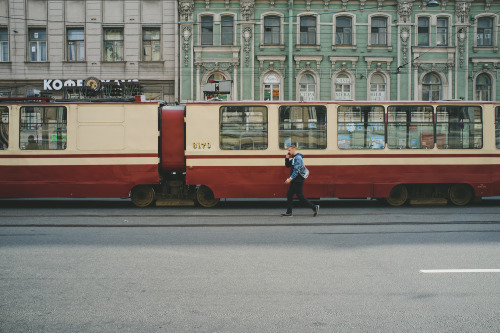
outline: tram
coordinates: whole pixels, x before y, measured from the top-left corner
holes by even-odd
[[[0,198],[45,197],[103,197],[131,198],[133,203],[141,207],[152,205],[188,205],[215,206],[221,198],[286,198],[287,185],[282,182],[289,176],[283,162],[287,146],[294,143],[303,155],[311,175],[304,186],[305,195],[312,198],[382,198],[393,206],[415,203],[451,202],[456,205],[466,205],[475,198],[500,195],[500,102],[437,101],[433,102],[191,102],[183,106],[163,106],[138,100],[127,102],[104,102],[0,101]]]

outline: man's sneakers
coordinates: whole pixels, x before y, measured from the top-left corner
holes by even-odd
[[[288,213],[290,212],[286,212],[280,215],[283,217],[293,217],[293,213],[292,212]]]
[[[314,209],[313,210],[313,217],[316,217],[318,214],[320,207],[319,205],[315,205]]]

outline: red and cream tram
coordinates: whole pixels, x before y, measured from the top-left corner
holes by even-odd
[[[217,204],[219,198],[284,198],[288,187],[283,182],[289,172],[284,166],[285,148],[293,142],[305,156],[305,162],[311,174],[303,188],[307,196],[315,198],[385,198],[390,205],[398,206],[408,202],[450,202],[457,205],[466,205],[475,197],[500,196],[500,103],[442,101],[433,102],[194,102],[184,106],[160,108],[159,115],[156,103],[133,102],[125,103],[41,103],[11,102],[1,104],[0,155],[0,197],[129,197],[137,206],[146,206],[156,201],[157,205],[193,204],[194,200],[207,207]],[[30,149],[31,140],[40,146]]]

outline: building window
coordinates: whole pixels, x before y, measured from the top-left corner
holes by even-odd
[[[396,106],[389,106],[387,116],[387,133],[388,147],[392,149],[432,149],[434,146],[434,123],[433,108],[429,106],[401,105]]]
[[[201,19],[201,44],[204,45],[213,45],[213,17],[211,16],[202,16]]]
[[[316,45],[316,17],[314,16],[302,16],[300,19],[300,44],[303,45]]]
[[[265,101],[276,101],[280,100],[280,81],[279,77],[275,74],[267,74],[264,80],[264,90],[263,92]]]
[[[112,62],[123,61],[124,59],[124,46],[123,29],[115,28],[104,29],[104,50],[105,52],[104,57],[104,61]]]
[[[234,35],[234,20],[233,16],[222,16],[221,21],[221,45],[233,45]]]
[[[205,99],[208,100],[215,98],[224,100],[228,100],[230,95],[229,91],[226,91],[226,86],[230,91],[231,87],[231,82],[227,80],[223,74],[218,73],[214,73],[208,78],[207,83],[210,87],[211,90],[209,92],[205,92]],[[222,91],[221,88],[221,83],[222,85]]]
[[[47,107],[29,106],[31,107],[21,107],[20,116],[19,149],[28,150],[62,150],[66,149],[67,128],[67,112],[66,107],[57,106]]]
[[[499,150],[500,148],[500,106],[497,106],[495,109],[495,126],[496,146]]]
[[[84,29],[80,28],[76,29],[67,29],[67,57],[68,61],[72,62],[83,61],[85,60],[85,40]]]
[[[9,143],[9,109],[6,107],[0,107],[0,150],[4,150],[8,149]]]
[[[429,73],[423,78],[422,93],[422,100],[427,101],[436,101],[441,99],[441,94],[442,86],[440,76],[435,73]]]
[[[346,74],[339,74],[335,79],[335,100],[352,100],[351,78]]]
[[[441,46],[447,46],[448,44],[448,18],[438,18],[437,21],[437,32],[436,45]]]
[[[438,106],[436,110],[436,131],[437,147],[440,149],[479,149],[483,147],[482,130],[482,109],[478,106]]]
[[[429,22],[429,18],[425,17],[420,17],[422,18],[418,18],[418,46],[429,46],[429,29],[430,31]]]
[[[493,40],[492,36],[493,32],[493,18],[489,17],[483,17],[478,19],[477,28],[477,46],[492,46],[493,44]]]
[[[327,133],[326,128],[327,121],[326,106],[304,106],[292,105],[290,106],[281,106],[279,109],[279,143],[280,149],[286,149],[289,145],[294,144],[300,149],[326,149],[327,145]]]
[[[385,119],[384,107],[380,106],[338,106],[338,147],[341,149],[385,149],[385,128],[384,117]]]
[[[143,28],[143,61],[161,61],[161,36],[159,28]]]
[[[29,31],[29,58],[31,62],[43,62],[47,61],[47,49],[46,30],[38,28],[30,28]]]
[[[371,29],[371,44],[374,45],[380,45],[384,46],[387,45],[387,18],[383,17],[374,17],[376,18],[372,18],[371,23],[372,24]]]
[[[476,79],[476,100],[481,101],[491,101],[492,82],[490,77],[488,74],[484,73],[479,75],[478,75]]]
[[[266,16],[264,19],[264,45],[280,45],[281,41],[280,40],[281,31],[280,33],[281,26],[281,22],[280,17],[276,16]]]
[[[8,33],[8,29],[2,28],[0,28],[0,62],[8,62],[9,60],[9,50]]]
[[[299,87],[300,85],[300,100],[303,101],[312,101],[316,100],[316,81],[313,75],[308,73],[302,76],[300,80]]]
[[[264,150],[268,148],[268,114],[266,106],[249,106],[240,105],[236,106],[225,106],[220,108],[220,148],[224,150]]]
[[[380,101],[385,101],[386,99],[386,84],[384,76],[380,74],[375,74],[371,76],[370,83],[370,98],[371,100]]]
[[[352,19],[349,17],[341,16],[336,18],[336,45],[352,45]]]

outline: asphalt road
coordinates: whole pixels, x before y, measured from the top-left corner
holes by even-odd
[[[0,201],[0,332],[499,332],[500,323],[500,202],[492,200],[468,207],[415,207],[389,208],[374,202],[360,201],[339,201],[321,202],[320,215],[314,219],[308,209],[296,209],[294,218],[280,218],[285,202],[229,202],[215,209],[187,208],[133,208],[128,201],[29,201]]]

